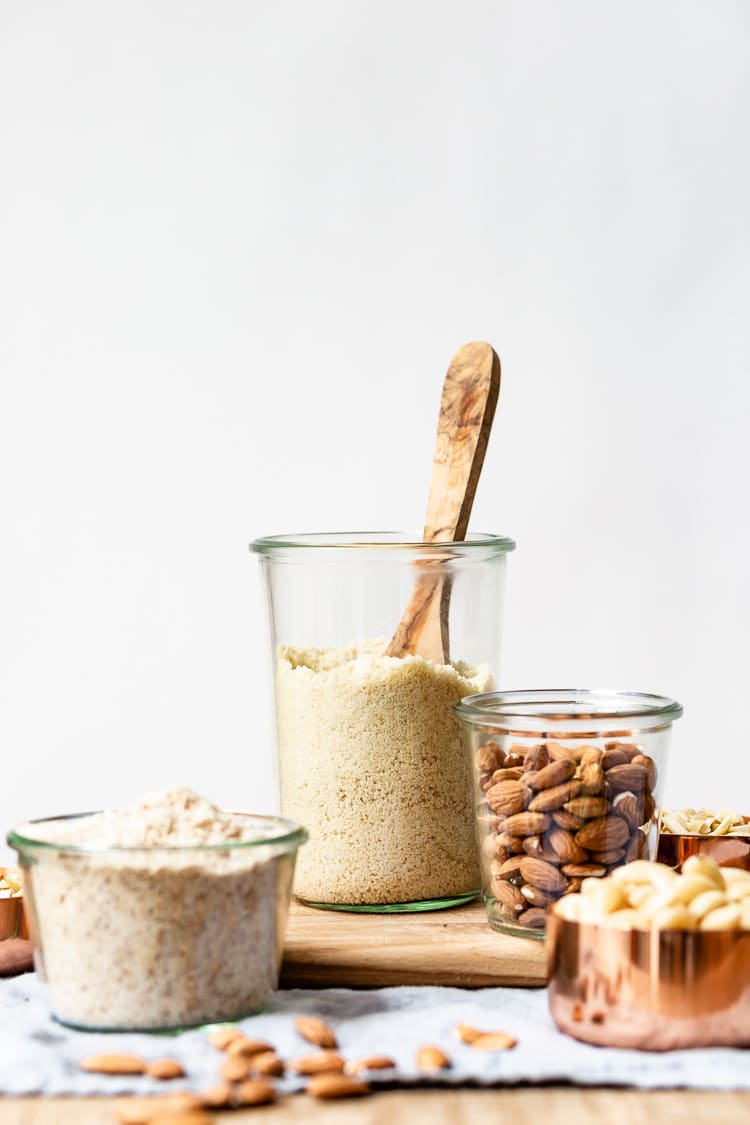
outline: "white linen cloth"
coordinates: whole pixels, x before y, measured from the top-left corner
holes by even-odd
[[[418,1046],[439,1044],[452,1059],[452,1068],[429,1078],[433,1085],[491,1085],[568,1082],[583,1085],[620,1085],[652,1088],[750,1089],[750,1050],[719,1048],[654,1053],[588,1046],[562,1034],[555,1028],[548,1011],[546,989],[494,988],[471,990],[442,987],[394,987],[366,991],[343,989],[277,991],[265,1012],[239,1022],[250,1037],[269,1040],[287,1061],[316,1050],[294,1031],[294,1017],[303,1014],[318,1014],[336,1030],[342,1055],[351,1061],[371,1054],[388,1054],[397,1062],[397,1070],[371,1073],[371,1084],[408,1085],[426,1081],[414,1062]],[[50,1018],[43,984],[34,972],[0,981],[0,1093],[8,1095],[82,1095],[198,1091],[217,1081],[222,1054],[209,1045],[206,1028],[177,1033],[101,1033],[73,1031]],[[182,1061],[187,1078],[163,1083],[144,1077],[118,1077],[85,1073],[78,1068],[83,1056],[98,1051],[128,1051],[148,1059],[169,1056]],[[460,1020],[484,1030],[501,1030],[518,1038],[517,1048],[503,1052],[479,1051],[459,1042],[453,1030]],[[291,1074],[278,1083],[283,1092],[302,1088],[305,1081]]]

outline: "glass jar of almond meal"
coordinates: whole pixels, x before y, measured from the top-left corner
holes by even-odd
[[[458,543],[425,544],[417,534],[379,532],[283,535],[258,539],[250,545],[261,561],[270,616],[276,727],[276,769],[282,813],[304,825],[310,840],[298,859],[294,887],[296,898],[309,905],[344,910],[382,911],[438,909],[473,899],[480,887],[471,768],[452,706],[465,696],[492,690],[498,677],[506,556],[516,545],[505,537],[475,534]],[[439,583],[430,612],[442,636],[440,645],[424,645],[427,627],[417,641],[394,654],[393,639],[409,605],[425,583]]]

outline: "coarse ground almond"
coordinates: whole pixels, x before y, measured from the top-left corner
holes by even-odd
[[[362,1096],[371,1093],[371,1087],[367,1083],[344,1074],[321,1074],[310,1078],[306,1088],[306,1093],[313,1097],[325,1100],[350,1097]]]
[[[299,1035],[315,1046],[323,1048],[334,1048],[338,1046],[336,1035],[330,1027],[322,1019],[312,1016],[300,1016],[295,1021],[295,1027]]]

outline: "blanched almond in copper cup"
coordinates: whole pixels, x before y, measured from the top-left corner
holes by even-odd
[[[647,929],[625,929],[564,919],[553,908],[548,915],[548,950],[549,1000],[552,1017],[559,1029],[584,1043],[658,1051],[705,1046],[750,1046],[750,930],[719,931]]]
[[[657,857],[658,861],[678,869],[691,855],[701,855],[708,856],[717,862],[720,866],[741,868],[750,871],[750,835],[703,835],[692,833],[667,833],[663,831],[659,833]]]

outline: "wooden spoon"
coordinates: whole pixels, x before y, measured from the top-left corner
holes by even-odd
[[[485,454],[500,388],[501,369],[498,356],[488,343],[473,342],[464,345],[454,356],[448,369],[443,386],[423,540],[427,543],[456,542],[464,539]],[[390,656],[401,657],[415,653],[434,662],[444,664],[449,662],[448,614],[450,597],[450,578],[438,559],[424,561],[410,601],[386,652]]]

